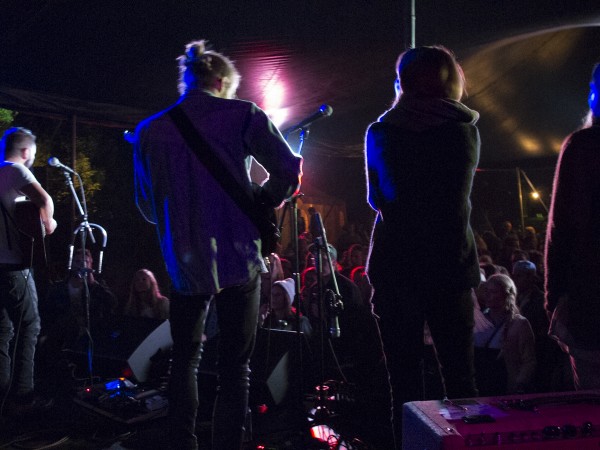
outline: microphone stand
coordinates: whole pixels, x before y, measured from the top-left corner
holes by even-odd
[[[314,415],[314,425],[323,424],[332,416],[331,412],[327,409],[327,387],[325,383],[325,330],[326,322],[325,307],[326,305],[330,323],[328,341],[331,345],[331,338],[339,338],[341,334],[338,319],[338,315],[343,309],[343,305],[333,265],[325,230],[320,213],[315,213],[316,220],[321,236],[316,238],[314,242],[314,246],[316,250],[315,261],[315,265],[317,277],[318,299],[317,306],[319,323],[322,325],[319,327],[320,349],[320,361],[321,383],[318,388],[318,400]],[[323,270],[323,262],[322,251],[326,251],[328,255],[327,262],[332,283],[334,289],[324,289]],[[332,356],[337,360],[333,346],[331,346]]]
[[[300,301],[300,270],[298,234],[298,209],[297,200],[304,195],[300,192],[286,202],[278,225],[279,230],[283,230],[283,225],[286,214],[286,211],[290,211],[292,249],[293,253],[292,266],[294,284],[294,296],[293,303],[296,307],[295,316],[294,320],[296,333],[296,346],[298,366],[298,377],[299,379],[296,396],[298,409],[303,412],[303,395],[304,377],[303,373],[304,367],[302,334],[300,328],[300,312],[301,308]],[[305,142],[309,135],[309,126],[300,128],[298,148],[296,153],[300,155]],[[290,133],[286,133],[285,137],[286,141]]]
[[[77,276],[83,280],[85,321],[86,327],[87,343],[88,371],[90,379],[90,386],[92,386],[94,381],[93,370],[93,340],[91,334],[90,305],[90,295],[88,283],[88,275],[94,272],[92,267],[87,267],[87,260],[85,256],[86,242],[87,236],[93,244],[97,244],[93,233],[93,229],[99,230],[102,235],[102,244],[98,260],[98,268],[97,273],[100,274],[102,270],[103,260],[103,254],[107,241],[107,231],[100,225],[88,222],[88,214],[83,181],[78,173],[74,172],[78,179],[80,187],[81,202],[75,188],[70,173],[62,168],[62,172],[65,177],[65,183],[71,191],[73,198],[82,221],[74,230],[69,248],[69,256],[67,268],[68,272],[71,273],[75,246],[76,237],[79,236],[80,248],[85,266],[78,268]]]

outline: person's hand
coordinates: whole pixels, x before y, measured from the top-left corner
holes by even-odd
[[[57,223],[55,219],[53,217],[49,222],[44,224],[45,231],[47,235],[49,235],[53,233],[57,227]]]
[[[269,313],[269,305],[265,303],[265,304],[260,305],[259,310],[259,326],[262,326],[267,317]]]

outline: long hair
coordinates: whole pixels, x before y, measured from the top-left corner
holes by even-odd
[[[519,314],[519,309],[516,304],[517,290],[515,283],[508,275],[502,274],[494,274],[488,278],[484,285],[485,288],[492,286],[505,290],[505,303],[504,308],[508,315],[503,331],[503,346],[507,339],[508,332],[511,326],[511,323],[517,314]]]
[[[485,288],[493,286],[504,290],[505,294],[505,303],[504,308],[509,313],[511,318],[520,312],[516,304],[517,290],[516,286],[513,280],[506,274],[497,273],[490,276],[484,284]]]
[[[439,98],[449,98],[457,101],[461,99],[465,90],[465,79],[463,70],[450,50],[442,46],[424,46],[407,50],[399,56],[396,66],[397,80],[399,80],[399,89],[394,103],[395,105],[403,94],[410,94],[418,97]]]
[[[177,58],[179,65],[179,90],[180,94],[185,93],[190,87],[210,87],[216,79],[222,79],[226,86],[227,98],[233,97],[240,83],[241,77],[233,62],[227,57],[215,51],[206,49],[206,40],[199,40],[188,43],[185,48],[185,54]]]
[[[150,281],[150,305],[156,313],[160,313],[159,303],[164,297],[161,293],[156,279],[153,273],[147,269],[139,269],[134,275],[131,285],[129,298],[124,311],[125,315],[139,316],[141,311],[140,307],[142,306],[141,300],[139,295],[135,288],[135,281],[139,273],[147,276]]]

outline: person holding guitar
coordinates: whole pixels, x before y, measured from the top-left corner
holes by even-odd
[[[165,263],[172,283],[170,318],[173,347],[169,399],[170,447],[178,449],[197,449],[195,423],[198,398],[196,374],[200,359],[206,315],[211,302],[215,300],[219,327],[218,361],[219,389],[213,417],[213,449],[233,450],[241,448],[248,406],[249,362],[256,336],[260,295],[261,271],[267,271],[262,255],[266,240],[260,233],[257,198],[260,204],[275,208],[297,191],[300,181],[302,157],[293,153],[279,131],[264,112],[254,103],[233,98],[241,77],[232,62],[222,54],[206,49],[204,40],[188,43],[185,54],[179,58],[181,97],[176,104],[144,121],[137,127],[134,140],[134,157],[136,202],[144,217],[156,226]],[[270,178],[261,186],[252,188],[249,171],[253,157],[269,172]]]
[[[34,405],[34,356],[37,339],[40,329],[40,322],[37,293],[31,270],[31,261],[24,256],[24,249],[20,248],[19,243],[28,239],[21,239],[22,232],[15,218],[16,201],[25,196],[39,209],[39,216],[47,234],[52,234],[58,225],[53,217],[54,205],[51,197],[42,187],[30,170],[36,155],[36,137],[27,129],[14,127],[6,131],[0,142],[0,151],[3,157],[0,166],[0,364],[0,414],[8,397],[17,411],[24,411],[28,407]],[[8,347],[14,335],[16,341],[13,361]],[[29,242],[32,246],[34,237],[29,237]]]

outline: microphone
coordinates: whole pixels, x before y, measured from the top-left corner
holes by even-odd
[[[343,304],[341,302],[340,298],[332,290],[328,289],[325,294],[328,308],[329,318],[329,333],[331,338],[340,338],[341,332],[338,317],[340,308]]]
[[[48,164],[53,167],[55,167],[63,170],[72,174],[77,174],[74,170],[64,165],[60,162],[58,158],[54,157],[50,157],[48,160]]]
[[[305,128],[309,126],[314,122],[322,118],[331,116],[333,112],[333,108],[327,104],[323,104],[316,113],[314,113],[310,116],[301,121],[297,124],[292,126],[285,130],[283,134],[287,135],[292,132]]]
[[[339,338],[341,334],[340,326],[339,325],[339,321],[336,313],[335,312],[331,315],[330,322],[330,327],[329,332],[331,337],[334,338]]]
[[[135,132],[132,132],[128,130],[125,130],[123,136],[125,140],[126,141],[131,144],[135,144],[136,141],[135,136]]]

